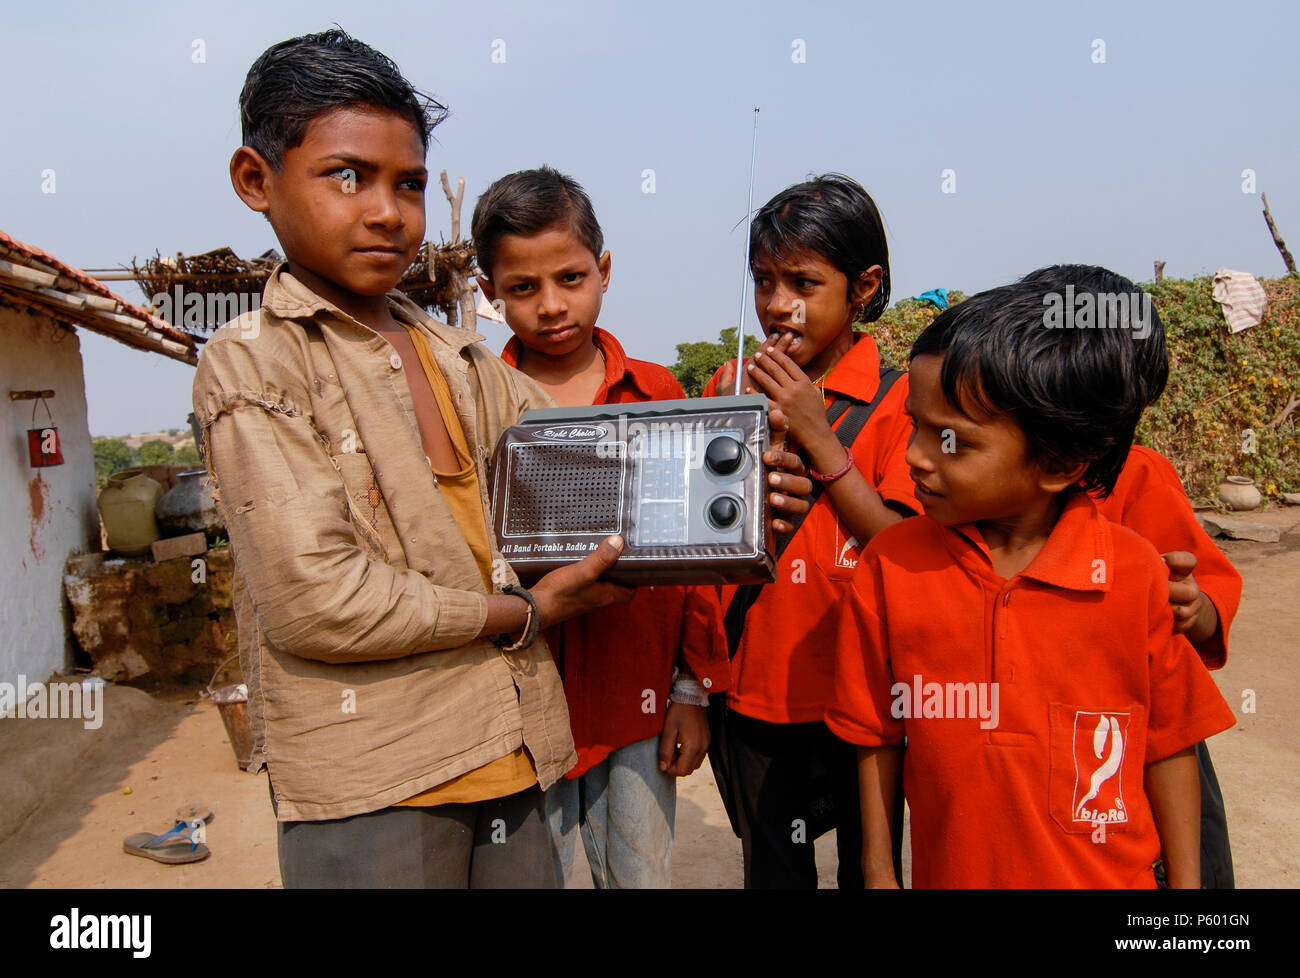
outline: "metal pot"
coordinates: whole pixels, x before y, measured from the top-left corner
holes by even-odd
[[[207,468],[195,468],[179,473],[176,484],[158,500],[156,507],[156,518],[162,530],[170,535],[179,535],[197,532],[213,535],[224,532],[224,526],[212,496],[212,489],[206,484]]]

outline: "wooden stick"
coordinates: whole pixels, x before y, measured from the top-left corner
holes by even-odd
[[[0,260],[0,272],[4,273],[9,277],[34,283],[39,286],[52,287],[58,282],[58,275],[42,271],[23,265]]]
[[[1197,410],[1211,405],[1238,392],[1242,388],[1238,387],[1234,387],[1224,393],[1206,401],[1203,401],[1196,405]]]
[[[465,285],[459,296],[460,314],[460,322],[462,327],[472,330],[476,329],[476,302],[474,296],[476,285],[469,283],[462,273],[458,273],[458,280]]]
[[[90,293],[80,292],[75,293],[83,299],[89,306],[109,312],[119,312],[123,310],[121,304],[114,300],[101,296]]]
[[[17,259],[16,266],[46,275],[54,277],[53,287],[65,290],[78,290],[85,287],[85,283],[73,277],[64,274],[59,270],[36,258],[25,255],[21,253],[7,249],[3,252]]]
[[[58,302],[30,289],[12,293],[36,312],[43,314],[60,325],[72,323],[113,338],[134,348],[162,354],[193,366],[197,365],[197,354],[192,349],[149,330],[149,326],[138,320],[119,315],[81,309]],[[114,323],[129,328],[130,333],[114,327]]]
[[[1275,429],[1286,420],[1295,409],[1300,406],[1300,399],[1293,391],[1290,395],[1288,403],[1274,418],[1269,425],[1270,429]]]
[[[1269,208],[1265,194],[1261,192],[1261,199],[1264,205],[1263,215],[1274,242],[1279,251],[1288,270],[1292,274],[1296,274],[1297,270],[1295,260],[1287,248],[1276,227]]]
[[[459,243],[460,236],[460,225],[461,207],[463,199],[465,182],[463,177],[458,179],[458,192],[453,196],[445,168],[441,173],[441,181],[445,195],[451,206],[451,244]]]
[[[248,278],[266,278],[269,274],[269,269],[265,271],[214,273],[184,273],[177,270],[164,270],[157,273],[142,272],[138,273],[128,272],[107,272],[100,274],[93,274],[92,277],[100,281],[142,281],[146,279],[171,279],[182,284],[187,281],[201,281],[206,280],[221,281]]]
[[[80,295],[42,287],[33,290],[55,301],[65,303],[77,309],[85,309],[86,303]]]
[[[460,314],[454,309],[448,311],[449,320],[459,320],[459,323],[452,321],[451,325],[459,325],[465,328],[474,329],[476,325],[474,305],[465,271],[452,262],[448,267],[451,291]],[[445,168],[441,172],[440,177],[445,196],[451,207],[451,244],[454,245],[460,242],[460,218],[465,186],[464,178],[458,178],[457,192],[453,195]],[[431,249],[431,268],[433,252]]]

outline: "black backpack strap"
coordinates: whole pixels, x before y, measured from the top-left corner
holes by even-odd
[[[832,425],[843,415],[844,421],[834,431],[841,444],[849,447],[854,443],[869,419],[897,380],[904,374],[901,370],[881,366],[879,388],[870,403],[837,395],[827,410],[827,421]],[[738,588],[724,615],[724,625],[730,658],[735,658],[748,610],[758,600],[764,584],[746,584]],[[808,497],[810,505],[808,511],[791,519],[792,531],[778,540],[774,549],[774,560],[778,564],[786,548],[797,533],[826,486],[814,479],[812,491]]]

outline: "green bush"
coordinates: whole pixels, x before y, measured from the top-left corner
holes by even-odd
[[[166,465],[173,463],[174,448],[170,443],[159,439],[143,442],[137,451],[143,465]]]
[[[93,447],[97,489],[105,486],[110,475],[123,469],[140,463],[138,456],[122,439],[102,437],[93,439]]]
[[[202,462],[193,444],[187,443],[183,447],[176,451],[172,459],[172,464],[183,465],[190,465],[196,467],[202,466]]]
[[[1271,498],[1300,488],[1300,440],[1297,436],[1298,413],[1279,418],[1293,393],[1300,397],[1300,278],[1261,280],[1270,300],[1262,323],[1241,333],[1230,335],[1220,307],[1213,299],[1211,277],[1144,285],[1151,294],[1165,328],[1170,357],[1170,381],[1162,398],[1142,419],[1137,440],[1171,458],[1191,495],[1213,497],[1217,484],[1232,473],[1253,477],[1261,491]]]
[[[737,328],[732,327],[722,330],[717,342],[704,341],[678,344],[676,348],[678,355],[677,362],[669,367],[688,397],[698,397],[717,369],[724,363],[735,358],[737,346]],[[760,340],[750,332],[745,339],[745,355],[750,355],[760,346]]]

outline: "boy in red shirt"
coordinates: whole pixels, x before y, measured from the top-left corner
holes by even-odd
[[[888,528],[872,539],[856,574],[837,643],[836,686],[825,720],[834,733],[858,746],[867,885],[898,886],[891,857],[893,799],[900,741],[908,738],[903,780],[912,815],[914,885],[920,887],[1155,887],[1153,864],[1162,855],[1172,887],[1200,887],[1199,786],[1194,745],[1235,721],[1186,639],[1173,634],[1166,569],[1150,542],[1101,516],[1088,492],[1109,493],[1121,471],[1145,400],[1138,343],[1119,328],[1052,328],[1043,310],[1052,298],[1041,284],[1019,283],[978,295],[939,316],[913,345],[907,408],[915,426],[906,457],[925,516]],[[1115,275],[1113,292],[1130,306],[1145,297],[1131,283]]]
[[[1112,491],[1106,496],[1094,493],[1101,515],[1136,532],[1158,549],[1170,570],[1169,595],[1176,633],[1185,635],[1209,670],[1221,668],[1226,663],[1228,631],[1242,594],[1242,577],[1199,524],[1175,468],[1163,455],[1143,446],[1133,445]],[[1207,888],[1233,888],[1234,879],[1223,797],[1206,745],[1202,742],[1196,748],[1200,773],[1202,805],[1201,826],[1202,887]],[[1154,404],[1164,391],[1168,377],[1168,360],[1158,316],[1142,316],[1131,332],[1136,342],[1137,367],[1145,405]],[[1090,292],[1094,305],[1118,286],[1113,275],[1095,266],[1059,265],[1039,269],[1020,281],[1063,296],[1068,287],[1079,297]]]
[[[572,885],[577,832],[579,827],[597,888],[668,887],[675,806],[675,779],[696,771],[708,751],[707,696],[730,688],[730,671],[715,588],[661,586],[640,588],[634,600],[614,613],[584,616],[545,633],[564,680],[578,762],[546,795],[547,812],[557,852],[557,867],[566,885]],[[574,180],[547,167],[503,176],[480,197],[472,221],[483,294],[501,309],[514,334],[501,357],[542,385],[562,407],[684,398],[677,380],[663,366],[628,358],[615,336],[595,326],[610,274],[610,257],[588,196]]]

